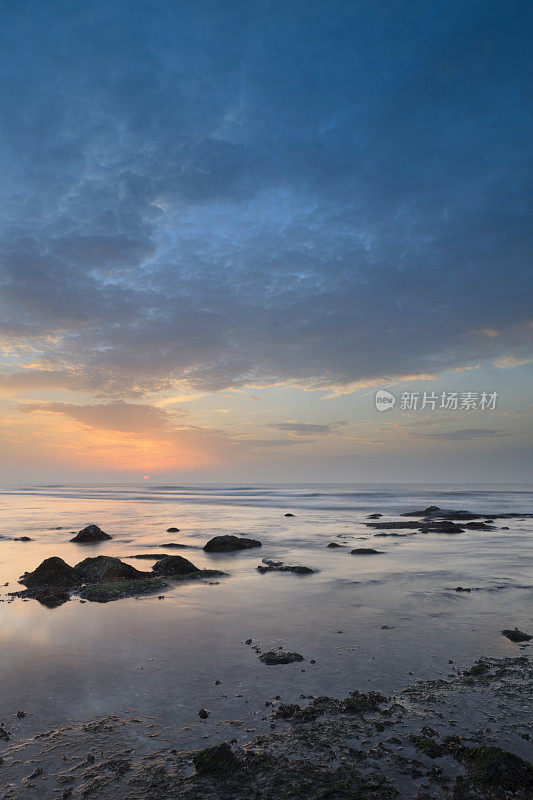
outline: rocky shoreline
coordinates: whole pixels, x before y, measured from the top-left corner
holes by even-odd
[[[248,739],[227,721],[214,718],[213,714],[200,715],[199,734],[216,739],[209,746],[188,752],[180,748],[181,731],[171,731],[151,719],[110,716],[25,737],[26,714],[16,719],[16,732],[11,732],[4,721],[0,768],[3,782],[3,800],[28,800],[59,797],[68,800],[166,800],[170,798],[209,800],[308,798],[315,800],[529,800],[533,797],[533,766],[525,759],[533,736],[533,722],[527,703],[533,679],[533,662],[525,655],[513,658],[483,659],[464,672],[453,672],[447,678],[413,683],[397,694],[386,698],[378,691],[355,691],[343,699],[302,694],[303,704],[287,704],[279,697],[266,699],[261,716],[271,731]]]

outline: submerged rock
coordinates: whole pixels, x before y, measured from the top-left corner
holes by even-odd
[[[30,537],[26,536],[21,536],[23,537],[18,537],[13,539],[13,541],[27,542],[32,541],[33,541]]]
[[[327,548],[341,548],[346,546],[335,542],[332,542],[327,545]]]
[[[167,588],[168,584],[161,578],[153,576],[136,579],[120,580],[90,584],[82,587],[78,592],[79,596],[84,599],[93,602],[107,602],[134,596],[158,593]]]
[[[172,533],[181,531],[179,530],[181,529],[172,526],[168,528],[167,527],[166,532],[170,532]]]
[[[84,581],[77,570],[69,565],[59,557],[56,556],[45,559],[33,572],[25,572],[18,581],[29,588],[40,587],[73,587],[80,584]]]
[[[233,535],[222,535],[215,537],[208,542],[206,544],[203,549],[207,552],[227,552],[263,546],[261,542],[255,540]]]
[[[287,572],[291,572],[297,574],[311,574],[316,571],[308,567],[297,565],[292,566],[284,564],[283,562],[276,562],[272,560],[262,559],[262,565],[257,565],[257,570],[261,573],[274,571]]]
[[[89,543],[112,539],[113,537],[105,532],[95,524],[92,524],[79,531],[75,537],[70,540],[71,542],[84,543]]]
[[[117,580],[128,580],[142,578],[146,577],[149,573],[142,572],[114,557],[106,556],[96,556],[98,557],[87,558],[75,565],[75,569],[85,582],[90,583],[105,582]]]
[[[221,776],[241,769],[241,765],[237,757],[227,742],[226,742],[207,748],[196,753],[193,757],[193,763],[197,772],[202,775],[212,775]]]
[[[303,661],[304,657],[299,653],[287,651],[277,651],[271,650],[264,653],[259,656],[259,660],[266,665],[283,665]]]
[[[515,627],[514,629],[507,629],[502,631],[501,633],[512,642],[519,643],[527,641],[530,641],[533,637]]]
[[[489,524],[486,522],[481,522],[471,521],[464,524],[465,529],[475,530],[490,531],[495,530],[494,526]]]
[[[370,691],[366,692],[352,691],[348,697],[342,701],[342,710],[349,713],[362,713],[374,711],[381,705],[387,701],[387,698],[378,691]]]
[[[180,556],[165,556],[153,565],[153,571],[157,574],[169,576],[189,574],[201,571],[192,562]]]
[[[159,546],[169,548],[182,549],[189,548],[192,546],[180,543],[170,542],[169,543],[165,543]]]
[[[383,515],[380,513],[372,513],[367,516],[367,519],[378,519],[382,517]]]
[[[379,554],[385,552],[383,551],[379,551],[375,549],[371,548],[356,548],[352,550],[351,549],[351,554],[360,555],[366,555]]]

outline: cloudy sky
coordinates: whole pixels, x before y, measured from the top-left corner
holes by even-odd
[[[7,481],[120,480],[124,479],[345,481],[388,480],[528,481],[532,431],[532,114],[531,3],[518,0],[346,0],[332,1],[96,0],[10,0],[2,6],[0,53],[2,75],[0,301],[0,478]],[[397,396],[395,408],[377,412],[373,396],[382,387]],[[482,392],[498,394],[495,408],[481,408]],[[441,397],[458,392],[458,407],[441,408]],[[401,407],[404,394],[419,393],[417,408]],[[475,408],[461,401],[467,391],[476,394]],[[422,408],[424,393],[439,400]]]

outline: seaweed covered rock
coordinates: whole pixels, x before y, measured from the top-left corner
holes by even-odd
[[[206,544],[203,549],[207,552],[227,552],[257,547],[261,547],[262,543],[256,540],[250,539],[243,537],[232,535],[221,535],[213,538],[208,542]]]
[[[257,566],[257,570],[261,573],[276,571],[281,572],[291,572],[297,574],[312,574],[315,572],[312,568],[300,565],[287,565],[282,562],[278,562],[267,559],[263,559],[262,564]]]
[[[196,753],[193,757],[193,762],[197,772],[203,775],[216,775],[221,776],[241,769],[241,765],[237,757],[227,742],[222,743],[202,750]]]
[[[106,556],[89,557],[75,565],[75,569],[85,582],[92,583],[107,581],[136,579],[146,577],[146,574],[123,562],[118,558]]]
[[[506,629],[501,632],[506,638],[515,643],[519,643],[529,641],[533,638],[532,636],[522,631],[515,627],[514,629]]]
[[[56,556],[45,559],[33,572],[25,572],[18,581],[25,585],[30,589],[37,587],[73,587],[82,583],[82,579],[76,569],[67,564],[64,560]]]
[[[81,598],[93,602],[107,602],[125,598],[157,593],[167,588],[167,584],[162,578],[151,576],[136,579],[116,580],[90,584],[84,586],[77,592]]]
[[[366,692],[352,691],[348,697],[342,701],[342,710],[348,713],[362,713],[374,711],[381,705],[387,701],[387,698],[378,691],[370,691]]]
[[[304,660],[304,658],[300,653],[285,651],[276,651],[272,650],[259,655],[259,660],[266,665],[283,665],[295,662],[300,662]]]
[[[76,534],[70,541],[80,543],[90,543],[112,539],[112,536],[105,532],[95,524],[90,524]]]
[[[194,573],[198,573],[200,570],[193,563],[181,556],[173,555],[169,555],[162,558],[153,565],[153,571],[157,574],[171,577]]]
[[[465,764],[468,777],[475,783],[482,786],[499,788],[514,792],[520,790],[525,790],[529,793],[533,788],[533,765],[515,754],[493,746],[481,746],[464,749],[461,753],[459,758]]]

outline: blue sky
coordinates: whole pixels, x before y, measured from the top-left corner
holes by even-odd
[[[170,476],[242,477],[365,480],[371,462],[374,478],[445,479],[457,474],[457,458],[468,457],[461,480],[524,476],[530,451],[532,334],[531,5],[525,2],[160,2],[22,2],[2,4],[0,50],[2,62],[2,157],[0,273],[0,417],[6,476],[136,476],[147,471]],[[500,400],[495,413],[413,414],[377,415],[371,397],[381,385],[396,391],[498,391]],[[410,420],[424,437],[401,427]],[[37,451],[48,466],[34,464]]]

